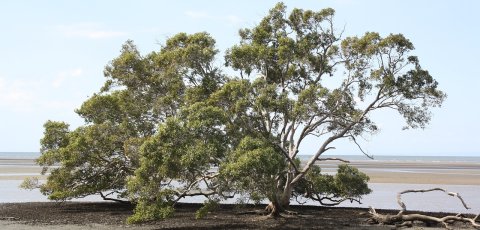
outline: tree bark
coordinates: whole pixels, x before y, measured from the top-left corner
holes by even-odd
[[[271,201],[267,206],[265,209],[265,210],[268,214],[269,217],[271,217],[275,218],[280,217],[280,213],[281,213],[283,209],[279,203],[280,202],[275,201]]]
[[[269,216],[275,218],[281,216],[281,213],[285,212],[287,207],[289,206],[293,188],[290,184],[291,183],[286,183],[285,187],[282,191],[278,191],[271,201],[267,206],[265,209],[268,214],[269,212]]]

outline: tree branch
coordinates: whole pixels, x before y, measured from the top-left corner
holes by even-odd
[[[295,163],[292,158],[291,159],[287,151],[283,148],[282,147],[279,143],[276,143],[276,146],[280,149],[284,156],[289,162],[293,167],[295,171],[295,173],[298,173],[299,171]]]
[[[327,146],[332,142],[335,140],[345,136],[345,134],[349,131],[365,117],[379,100],[381,99],[382,95],[383,87],[381,87],[378,92],[375,99],[367,106],[357,121],[352,122],[344,127],[340,132],[328,138],[322,145],[315,154],[307,163],[304,167],[302,171],[292,180],[291,184],[293,184],[299,181],[311,167],[319,157],[322,154],[327,150],[328,150]]]
[[[367,154],[362,148],[358,142],[357,142],[355,137],[352,135],[350,135],[350,136],[355,144],[356,144],[359,149],[364,155],[368,157],[368,158],[373,160],[374,159],[372,155]]]
[[[350,163],[350,161],[339,158],[317,158],[318,161],[326,161],[333,160],[340,161],[346,163]]]
[[[211,179],[219,175],[218,173],[215,173],[211,175],[204,175],[202,176],[198,179],[194,181],[182,192],[177,192],[177,196],[178,196],[173,203],[174,205],[179,202],[178,201],[186,196],[203,195],[206,197],[207,197],[216,193],[213,189],[210,193],[204,193],[200,191],[196,193],[189,193],[195,185],[202,181],[202,180]],[[208,182],[207,185],[208,187]]]
[[[131,202],[119,199],[111,198],[107,196],[113,193],[113,192],[110,193],[106,195],[103,194],[103,192],[99,192],[99,193],[103,200],[113,201],[118,202],[124,204],[131,204]]]

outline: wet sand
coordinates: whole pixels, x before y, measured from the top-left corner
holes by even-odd
[[[34,159],[0,159],[0,180],[22,180],[28,177],[36,176],[40,179],[46,179],[46,176],[40,174],[42,167],[36,165]]]
[[[458,162],[400,162],[378,161],[354,161],[349,164],[356,167],[361,171],[367,174],[370,178],[370,183],[389,183],[412,184],[435,184],[458,185],[480,185],[480,163]],[[332,173],[336,171],[338,163],[329,162],[324,164],[323,161],[320,165],[323,171]]]
[[[356,167],[369,176],[371,183],[390,183],[413,184],[435,184],[458,185],[480,185],[480,163],[460,162],[400,162],[378,161],[353,161],[349,164]],[[0,159],[0,180],[22,180],[27,177],[34,176],[39,176],[39,179],[45,179],[45,176],[40,176],[41,168],[35,164],[34,160],[26,159]],[[331,173],[335,173],[338,163],[332,161],[330,162],[323,162],[319,164],[324,172]]]

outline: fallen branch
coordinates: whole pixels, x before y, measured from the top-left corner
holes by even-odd
[[[455,197],[456,197],[460,200],[462,204],[466,209],[470,209],[467,205],[463,199],[458,193],[448,192],[447,190],[440,188],[432,188],[434,189],[420,190],[406,190],[401,192],[397,194],[397,203],[401,206],[403,211],[406,211],[406,207],[404,203],[401,199],[401,195],[408,193],[424,193],[434,191],[442,191],[448,195]]]
[[[469,223],[475,228],[480,229],[480,223],[478,223],[479,218],[480,214],[479,214],[473,218],[468,218],[461,214],[441,217],[442,218],[420,214],[404,214],[407,210],[405,203],[402,201],[401,196],[407,193],[424,193],[434,191],[442,191],[448,195],[456,197],[460,200],[462,204],[466,209],[470,209],[466,203],[463,199],[458,193],[448,192],[447,190],[440,188],[432,188],[434,189],[416,190],[406,190],[398,193],[397,198],[397,202],[401,208],[398,214],[394,215],[386,215],[377,213],[373,207],[370,207],[369,212],[371,217],[370,222],[391,225],[396,225],[397,227],[404,226],[409,226],[415,221],[420,221],[425,223],[429,223],[433,222],[435,223],[442,224],[445,228],[450,229],[450,224],[457,222]]]

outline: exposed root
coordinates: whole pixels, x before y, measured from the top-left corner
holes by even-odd
[[[282,209],[279,204],[276,204],[272,202],[270,203],[269,203],[265,209],[265,210],[268,214],[269,212],[268,217],[274,218],[276,218],[280,217],[280,213],[282,210]]]
[[[299,213],[294,211],[285,210],[281,213],[283,213],[287,215],[294,216],[299,215]]]
[[[398,214],[394,215],[388,215],[378,214],[374,208],[370,207],[369,213],[370,217],[369,223],[377,223],[391,225],[396,225],[396,227],[411,226],[414,221],[420,221],[428,224],[431,223],[436,223],[441,224],[448,229],[452,229],[449,225],[458,222],[469,223],[475,228],[480,229],[480,225],[479,218],[480,214],[473,218],[469,218],[461,214],[453,216],[445,216],[441,218],[426,215],[418,214],[405,214],[407,209],[405,203],[401,200],[401,195],[407,193],[415,193],[422,192],[420,193],[435,191],[442,191],[451,196],[457,197],[461,201],[463,206],[467,209],[469,209],[466,203],[461,196],[457,193],[448,192],[444,189],[440,188],[433,188],[435,189],[421,190],[406,190],[398,193],[397,197],[397,201],[401,208]]]
[[[273,218],[284,217],[286,216],[284,215],[290,216],[294,216],[299,215],[299,213],[294,211],[290,211],[285,209],[279,205],[274,205],[274,203],[270,203],[265,209],[265,212],[268,213],[268,216]]]

